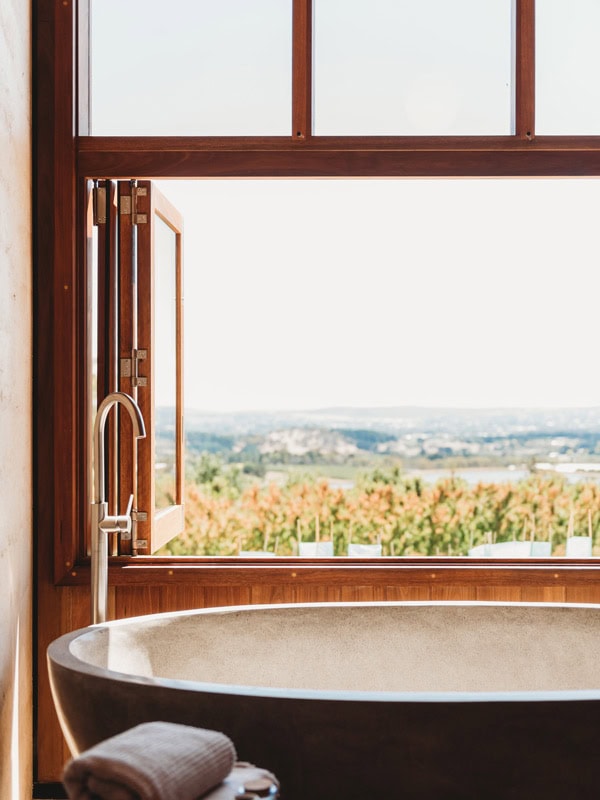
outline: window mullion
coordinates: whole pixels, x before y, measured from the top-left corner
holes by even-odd
[[[293,64],[292,73],[292,116],[293,136],[297,139],[308,139],[312,134],[312,0],[293,0],[293,36],[292,59]]]
[[[118,327],[118,310],[119,306],[117,250],[118,244],[117,231],[118,227],[117,186],[116,182],[109,180],[99,181],[99,190],[104,192],[104,216],[97,219],[98,231],[98,301],[97,339],[98,345],[97,362],[97,384],[94,408],[110,393],[118,389],[118,360],[119,356]],[[107,483],[109,514],[119,514],[118,481],[119,474],[118,429],[115,415],[109,415],[107,422],[107,454],[108,452]],[[111,533],[109,553],[116,555],[117,541]]]
[[[138,297],[135,232],[131,214],[132,198],[132,186],[130,181],[119,181],[119,193],[118,224],[119,230],[118,245],[119,275],[118,332],[119,348],[119,390],[127,393],[137,401],[137,388],[131,380],[132,370],[123,369],[121,365],[132,362],[134,351],[137,347],[137,311]],[[136,460],[137,454],[132,433],[131,423],[127,414],[121,413],[117,408],[114,413],[118,416],[119,444],[118,450],[119,470],[118,505],[121,513],[126,508],[130,494],[135,491]],[[128,555],[132,553],[131,540],[120,536],[119,547],[119,555]]]
[[[522,139],[532,139],[535,135],[535,0],[516,0],[516,52],[515,67],[516,71],[515,80],[515,135]]]
[[[146,437],[138,441],[136,450],[137,458],[136,502],[133,507],[137,509],[137,519],[134,525],[132,546],[135,554],[149,556],[152,535],[155,500],[154,475],[155,471],[154,457],[155,439],[154,367],[153,326],[154,284],[153,278],[152,185],[150,181],[137,181],[137,198],[135,207],[137,232],[137,309],[136,330],[137,338],[135,347],[143,357],[139,360],[132,353],[132,374],[138,376],[139,386],[136,390],[136,397],[145,422]]]

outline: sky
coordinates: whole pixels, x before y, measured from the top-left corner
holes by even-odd
[[[185,218],[185,405],[206,410],[296,409],[332,406],[574,406],[599,404],[597,307],[600,255],[596,235],[600,186],[596,180],[241,181],[157,182]],[[291,0],[172,0],[169,16],[156,0],[94,0],[92,132],[112,134],[290,134]],[[367,23],[363,4],[350,0],[315,0],[315,133],[320,134],[510,133],[512,128],[512,0],[423,0],[418,4],[393,0],[371,0]],[[600,133],[599,51],[591,35],[600,23],[600,3],[584,0],[545,0],[537,6],[537,133]],[[123,82],[122,74],[144,77]]]
[[[416,405],[461,407],[599,405],[600,393],[598,366],[600,274],[597,222],[600,205],[600,183],[596,180],[492,180],[230,181],[158,182],[185,218],[185,394],[187,406],[209,410]]]

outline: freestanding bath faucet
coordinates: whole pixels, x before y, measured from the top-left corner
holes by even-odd
[[[91,612],[92,624],[106,622],[108,577],[108,532],[130,532],[132,524],[132,513],[133,495],[131,495],[126,513],[122,515],[109,516],[105,484],[105,454],[104,433],[106,420],[111,409],[118,404],[124,406],[131,418],[134,438],[144,438],[146,434],[143,418],[139,407],[133,398],[122,392],[113,392],[105,397],[98,408],[94,424],[93,441],[94,485],[94,500],[91,505]]]

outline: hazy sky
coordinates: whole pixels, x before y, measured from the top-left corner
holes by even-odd
[[[598,225],[600,186],[596,180],[494,181],[229,181],[160,182],[164,192],[185,217],[185,393],[188,406],[205,409],[296,408],[335,405],[555,406],[600,404],[600,381],[597,376],[599,269]],[[171,0],[169,15],[157,0],[93,0],[93,132],[99,134],[289,134],[291,121],[291,0]],[[512,0],[419,0],[371,0],[367,7],[356,0],[315,0],[315,124],[317,133],[510,133],[512,121]],[[600,22],[598,0],[540,0],[537,9],[537,129],[539,133],[600,133],[600,53],[594,38]]]
[[[185,217],[185,393],[187,405],[204,409],[295,408],[335,405],[555,406],[600,404],[600,380],[598,370],[600,263],[597,230],[600,205],[600,182],[593,180],[227,181],[158,182]]]
[[[217,135],[289,135],[291,131],[291,0],[170,0],[168,15],[163,0],[92,0],[92,132],[96,134]],[[514,0],[357,0],[314,0],[314,113],[316,134],[509,134],[513,127]],[[600,23],[599,0],[538,0],[536,7],[536,131],[545,134],[600,134],[600,48],[596,45]]]

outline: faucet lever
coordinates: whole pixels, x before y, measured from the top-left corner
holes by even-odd
[[[119,532],[125,534],[130,534],[132,529],[132,510],[134,497],[132,493],[129,498],[127,509],[124,515],[107,515],[100,521],[99,526],[104,532]]]
[[[133,512],[132,514],[134,496],[135,495],[131,494],[128,502],[127,509],[125,513],[124,518],[126,521],[126,528],[120,528],[121,536],[122,540],[130,540],[132,535]]]

